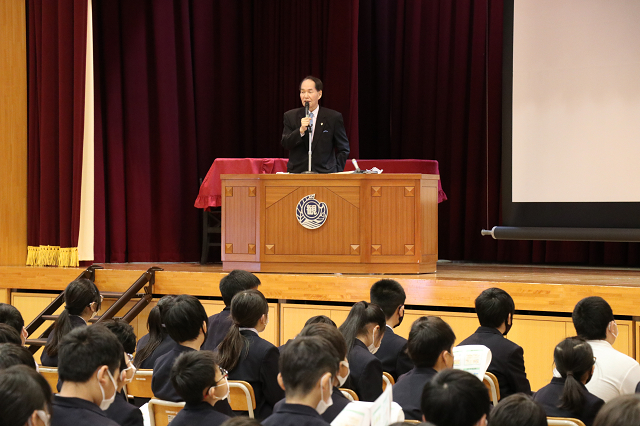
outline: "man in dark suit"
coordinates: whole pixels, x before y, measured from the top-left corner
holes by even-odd
[[[475,303],[476,312],[481,326],[469,337],[461,342],[458,346],[471,345],[484,345],[491,350],[492,358],[488,371],[494,374],[498,379],[501,398],[520,392],[530,395],[531,391],[530,384],[526,376],[522,347],[510,341],[505,338],[513,323],[513,315],[515,311],[515,306],[513,300],[509,294],[500,288],[490,288],[485,290],[476,298]]]
[[[323,85],[321,80],[312,76],[306,76],[300,84],[300,97],[303,107],[287,111],[284,115],[284,127],[281,142],[282,146],[289,151],[289,158],[287,169],[289,173],[300,173],[308,170],[308,159],[309,137],[312,142],[312,171],[319,173],[331,173],[343,171],[350,150],[342,115],[337,111],[319,107],[319,100],[322,96]],[[304,104],[309,102],[309,117],[305,116]]]
[[[231,301],[236,294],[248,289],[257,289],[260,284],[260,280],[252,273],[240,269],[232,271],[220,280],[219,288],[225,305],[225,307],[221,312],[213,315],[208,318],[207,337],[200,350],[208,350],[215,351],[217,347],[225,337],[232,323],[230,316],[230,309]]]
[[[386,329],[380,347],[375,355],[382,363],[383,371],[392,375],[395,381],[403,374],[411,370],[414,366],[406,352],[407,344],[407,340],[400,336],[394,333],[393,329],[401,324],[404,317],[404,307],[406,296],[403,288],[397,281],[390,279],[382,279],[375,283],[370,290],[370,295],[371,303],[378,305],[383,310],[386,320]]]

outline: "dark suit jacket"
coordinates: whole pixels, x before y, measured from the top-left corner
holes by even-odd
[[[217,411],[208,403],[203,401],[203,402],[194,405],[187,403],[171,422],[171,426],[192,426],[196,425],[211,426],[219,426],[231,417],[229,417]]]
[[[129,403],[126,399],[124,392],[119,392],[116,396],[115,400],[105,412],[106,416],[121,426],[143,426],[144,424],[142,413],[139,408]]]
[[[53,395],[53,407],[51,421],[51,426],[120,426],[116,422],[108,418],[105,413],[95,403],[78,398],[61,397],[57,395]]]
[[[321,173],[330,173],[343,171],[350,150],[342,116],[339,112],[320,106],[318,112],[318,117],[314,117],[315,127],[315,134],[312,139],[312,170]],[[284,115],[284,127],[281,142],[282,146],[289,151],[289,158],[287,169],[289,173],[300,173],[308,170],[308,156],[309,134],[308,130],[303,137],[299,134],[301,120],[304,116],[304,107],[287,111]]]
[[[47,354],[44,349],[41,356],[41,365],[48,367],[58,367],[58,355],[51,357]],[[87,326],[86,322],[79,316],[74,315],[70,315],[69,318],[71,324],[72,330],[78,327]],[[47,338],[47,344],[52,340],[53,336],[53,330]]]
[[[382,340],[380,347],[375,355],[381,361],[384,372],[389,372],[397,382],[399,376],[408,372],[415,367],[406,352],[407,340],[395,333],[391,327],[387,327]]]
[[[461,342],[458,346],[471,345],[483,345],[488,347],[492,353],[492,360],[488,370],[497,377],[499,383],[501,399],[516,393],[521,392],[531,396],[531,391],[530,384],[526,376],[522,347],[507,339],[495,328],[481,326],[469,337]]]
[[[398,381],[393,387],[393,400],[401,406],[405,415],[405,419],[422,421],[422,414],[420,406],[421,402],[422,391],[426,383],[430,382],[437,373],[435,369],[426,367],[422,368],[414,367],[411,371],[399,377]]]
[[[341,392],[338,387],[334,387],[332,393],[332,400],[333,402],[331,406],[327,408],[325,412],[321,416],[327,423],[331,423],[335,418],[346,406],[350,402]],[[274,407],[273,413],[278,412],[281,407],[286,403],[286,398],[279,401]]]
[[[566,379],[553,377],[550,384],[549,384],[540,389],[534,394],[533,399],[542,405],[548,417],[563,417],[576,418],[583,421],[586,426],[591,426],[600,408],[604,405],[604,401],[598,397],[590,393],[584,385],[580,383],[580,390],[585,399],[585,403],[583,409],[578,412],[572,412],[568,410],[559,408],[560,402]]]
[[[229,329],[233,322],[230,316],[230,307],[225,307],[220,313],[210,316],[208,320],[207,333],[207,337],[200,350],[208,350],[215,351],[218,346],[226,336]]]
[[[360,401],[367,401],[374,402],[382,393],[382,365],[379,359],[370,353],[368,349],[364,343],[356,339],[352,348],[348,355],[348,360],[350,368],[350,375],[344,387],[354,390],[358,396]]]
[[[255,333],[249,330],[242,330],[241,333],[247,340],[239,360],[234,369],[229,371],[229,379],[247,381],[252,385],[256,399],[256,410],[254,410],[254,414],[257,419],[264,419],[271,415],[274,405],[284,397],[284,392],[277,382],[277,376],[279,372],[279,368],[278,363],[280,354],[278,348],[269,342],[261,338]],[[248,344],[248,352],[246,349],[246,344]]]
[[[305,405],[295,404],[288,404],[284,403],[268,418],[262,422],[262,426],[325,426],[330,425],[318,413],[314,408]]]
[[[142,369],[153,369],[156,361],[159,357],[169,352],[174,349],[179,345],[169,336],[167,334],[160,344],[142,363],[139,368]],[[136,347],[136,352],[139,352],[147,343],[149,339],[149,335],[147,334],[140,338]]]

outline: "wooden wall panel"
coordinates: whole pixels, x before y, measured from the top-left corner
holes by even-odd
[[[0,4],[0,265],[25,265],[27,253],[27,74],[26,51],[26,16],[24,0],[3,0]]]
[[[257,198],[255,195],[256,187],[237,186],[232,188],[233,191],[231,196],[225,195],[225,208],[226,230],[234,230],[234,233],[226,232],[224,244],[233,244],[232,251],[226,251],[225,247],[221,247],[226,254],[249,254],[249,244],[255,245],[257,240],[256,237],[256,203]],[[250,191],[253,187],[253,192]]]
[[[22,315],[25,322],[25,326],[29,324],[37,315],[53,301],[57,295],[42,293],[13,293],[11,299],[11,304],[17,308]],[[52,322],[46,322],[34,332],[31,337],[39,337]],[[35,360],[39,363],[42,352],[41,348],[34,356]],[[60,308],[57,313],[58,313],[63,309]]]

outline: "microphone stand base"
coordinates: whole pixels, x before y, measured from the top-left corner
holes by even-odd
[[[306,171],[302,172],[302,174],[318,174],[318,172],[312,171]]]

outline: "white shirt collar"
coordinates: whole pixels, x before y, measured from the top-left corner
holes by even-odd
[[[319,103],[313,111],[310,111],[310,113],[313,113],[313,117],[316,118],[317,118],[317,116],[320,106],[319,108]]]
[[[257,334],[259,334],[260,333],[256,330],[258,329],[253,328],[243,327],[239,327],[239,331],[242,331],[247,330],[252,331]]]

